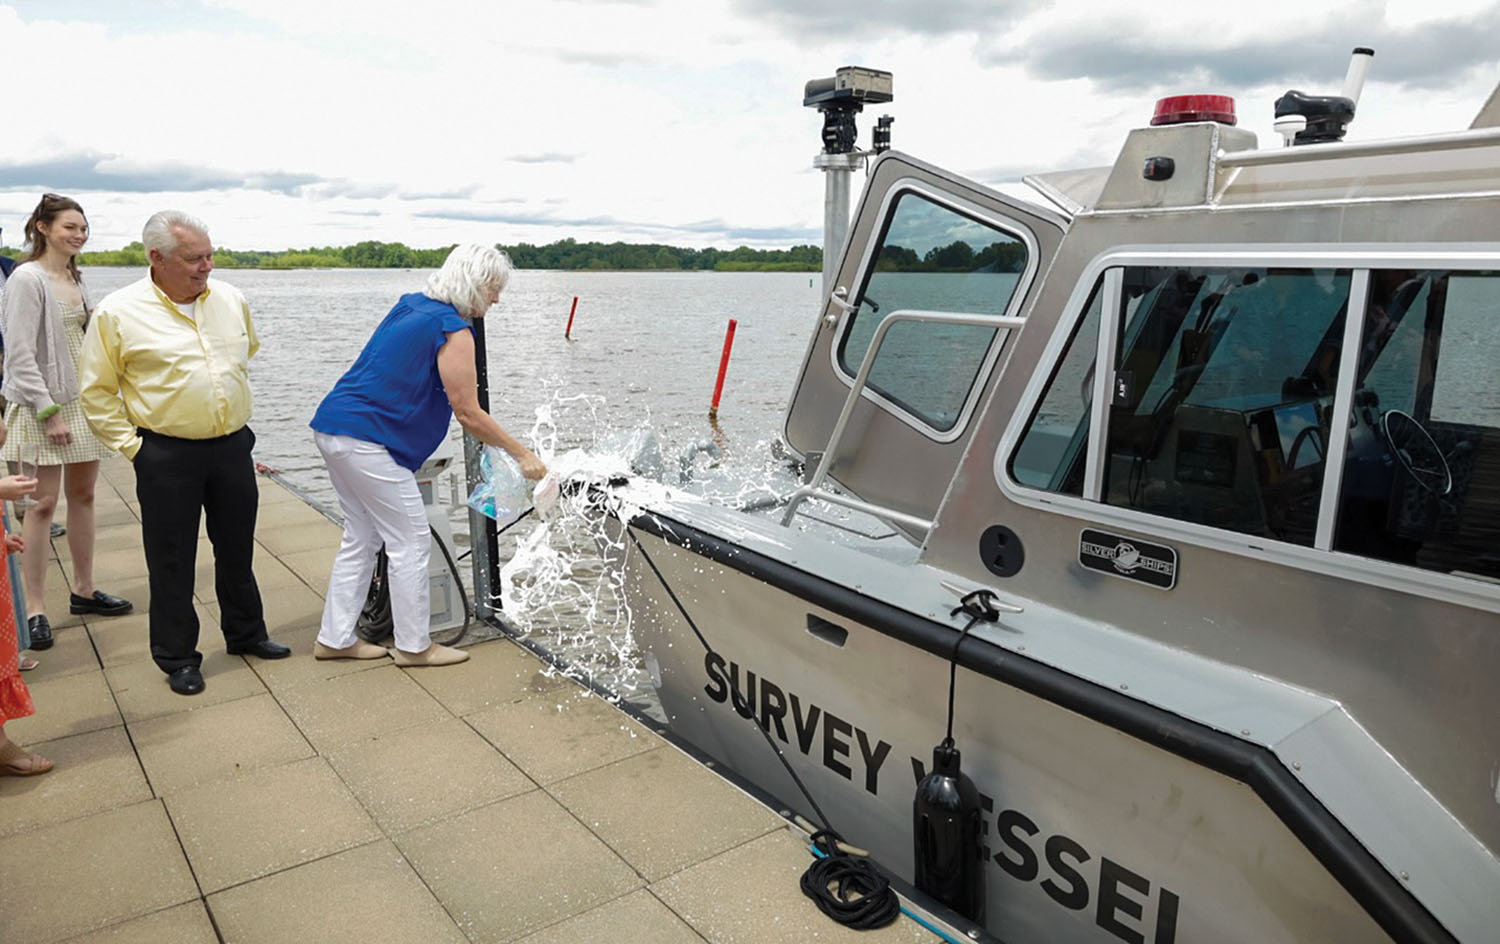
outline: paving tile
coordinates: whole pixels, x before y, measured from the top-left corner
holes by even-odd
[[[609,704],[570,683],[566,689],[505,704],[466,716],[469,723],[538,783],[548,784],[660,746],[662,740]]]
[[[143,577],[149,574],[138,530],[136,530],[134,543],[115,549],[102,549],[96,546],[94,553],[94,572],[99,582],[108,584],[124,579]]]
[[[611,944],[702,944],[703,939],[648,891],[643,889],[629,894],[576,917],[566,920],[520,940],[517,944],[575,944],[579,942],[607,941]]]
[[[343,529],[319,515],[317,520],[309,520],[272,529],[258,530],[257,539],[264,548],[273,554],[292,552],[318,548],[337,549]]]
[[[38,661],[39,666],[22,676],[29,686],[48,680],[81,673],[99,671],[101,664],[88,633],[71,630],[55,634],[54,647],[41,652],[27,650],[27,654]]]
[[[70,940],[65,944],[218,944],[218,938],[202,901],[197,900],[118,924]]]
[[[153,661],[139,661],[106,669],[105,674],[118,703],[120,711],[127,723],[179,712],[192,710],[268,692],[259,677],[247,664],[246,658],[219,650],[206,653],[201,666],[206,685],[204,692],[187,699],[171,690],[165,675]]]
[[[202,784],[237,776],[254,769],[309,757],[314,751],[270,695],[260,695],[131,724],[138,755],[156,794],[161,795]]]
[[[271,588],[262,588],[264,615],[269,635],[309,627],[316,627],[320,624],[323,607],[323,598],[293,576],[293,582]]]
[[[381,838],[378,827],[323,758],[314,757],[284,765],[258,769],[225,783],[215,783],[180,791],[166,798],[167,809],[203,892],[210,893]]]
[[[26,679],[36,710],[33,715],[6,723],[6,735],[21,744],[31,744],[124,724],[101,670],[32,683]]]
[[[300,580],[272,554],[257,549],[252,567],[263,598],[271,597],[280,588],[302,585]],[[203,541],[195,563],[195,596],[204,601],[217,599],[215,580],[215,563],[211,544]]]
[[[302,685],[279,690],[279,697],[288,714],[321,753],[352,741],[388,733],[415,725],[431,725],[452,717],[440,704],[389,662],[377,669],[340,676],[317,685]]]
[[[267,476],[259,476],[257,480],[259,492],[259,501],[262,505],[294,502],[300,504],[307,504],[299,493],[292,488],[283,484],[275,478]]]
[[[395,842],[474,944],[507,941],[579,914],[641,886],[639,875],[542,791],[534,791],[398,836]]]
[[[535,785],[460,719],[454,719],[345,743],[327,758],[343,780],[388,833],[403,832],[445,816],[482,806],[500,799],[534,789]]]
[[[392,844],[382,841],[356,848],[211,895],[208,901],[226,944],[259,944],[263,942],[313,942],[329,944],[466,944],[465,936]]]
[[[139,521],[138,508],[127,502],[112,502],[105,505],[96,505],[95,522],[96,529],[133,525],[139,528]],[[131,488],[133,496],[134,484],[132,480]]]
[[[320,547],[308,550],[287,553],[280,555],[280,560],[310,588],[321,597],[325,597],[337,545],[332,548]]]
[[[331,532],[327,527],[318,533],[333,535],[332,547],[338,545],[341,528],[312,506],[297,500],[285,488],[261,491],[262,503],[257,512],[257,534],[267,534],[298,525],[317,525],[331,526]],[[266,501],[267,495],[279,495],[288,498]],[[327,542],[320,542],[314,546],[323,547]]]
[[[406,670],[410,676],[455,714],[462,716],[487,708],[510,703],[535,694],[577,691],[576,683],[558,676],[544,674],[545,664],[520,646],[504,638],[467,646],[470,656],[469,662],[433,670],[424,667]]]
[[[652,882],[755,838],[783,828],[786,821],[671,746],[664,746],[551,785],[547,790],[617,853]],[[651,798],[649,803],[620,803],[623,796]]]
[[[0,818],[0,836],[37,828],[149,800],[152,794],[125,728],[119,726],[35,744],[29,747],[56,763],[54,770],[44,776],[0,778],[0,808],[4,808],[4,816]]]
[[[146,802],[7,837],[0,860],[0,913],[6,920],[0,931],[6,941],[47,944],[198,898],[198,890],[160,800]],[[68,892],[62,899],[51,891]]]
[[[272,691],[279,693],[291,687],[321,682],[328,679],[383,667],[390,667],[390,659],[354,660],[317,660],[312,657],[313,647],[320,628],[316,624],[271,634],[276,641],[293,649],[292,657],[280,660],[250,660],[251,667]]]
[[[150,660],[149,635],[149,613],[138,607],[137,611],[125,616],[109,618],[90,618],[87,622],[88,633],[103,665],[107,668],[118,665]],[[222,652],[222,635],[214,612],[204,605],[195,603],[194,608],[200,622],[199,639],[200,652],[217,648]]]
[[[115,576],[108,571],[101,568],[98,563],[106,554],[128,550],[137,550],[143,545],[139,522],[132,517],[129,522],[100,527],[96,522],[94,547],[96,572],[102,578]],[[56,541],[53,545],[60,560],[66,564],[71,558],[71,549],[65,538]]]
[[[804,944],[815,932],[817,941],[854,944],[893,944],[897,942],[935,942],[941,939],[903,915],[893,924],[879,930],[861,931],[841,926],[824,916],[800,890],[800,878],[812,859],[804,839],[788,830],[779,830],[649,886],[651,891],[704,937],[716,944]]]

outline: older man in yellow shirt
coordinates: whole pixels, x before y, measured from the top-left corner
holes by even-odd
[[[148,276],[105,297],[93,312],[82,353],[80,398],[88,421],[102,441],[123,453],[134,463],[150,589],[149,627],[152,656],[175,692],[189,696],[204,690],[193,597],[198,527],[201,509],[213,547],[220,622],[228,652],[275,659],[290,655],[290,649],[268,639],[258,587],[252,568],[258,493],[251,453],[255,438],[248,425],[252,404],[248,362],[259,346],[246,301],[234,287],[210,278],[213,248],[205,225],[178,211],[162,211],[147,221],[142,237],[151,262]]]

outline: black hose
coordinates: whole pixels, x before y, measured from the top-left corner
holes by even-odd
[[[451,552],[433,527],[429,524],[429,529],[434,541],[439,547],[448,566],[460,596],[464,617],[464,621],[457,634],[450,639],[439,643],[443,645],[455,645],[465,637],[470,627],[472,619],[470,600],[464,588],[458,565]]]

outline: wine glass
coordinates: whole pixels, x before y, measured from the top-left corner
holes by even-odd
[[[17,475],[35,480],[38,474],[40,445],[36,443],[24,442],[18,445]],[[27,508],[37,503],[31,495],[25,495],[16,501],[17,505],[23,508]]]

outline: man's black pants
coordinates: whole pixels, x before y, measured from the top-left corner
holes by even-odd
[[[164,672],[201,664],[202,656],[197,650],[199,623],[193,604],[200,509],[206,516],[207,533],[213,547],[220,622],[228,649],[244,648],[267,638],[262,602],[252,568],[259,493],[251,453],[256,438],[248,426],[228,435],[208,440],[179,439],[141,429],[143,443],[133,462],[150,590],[149,626],[152,657]]]

